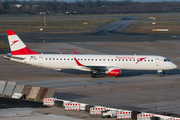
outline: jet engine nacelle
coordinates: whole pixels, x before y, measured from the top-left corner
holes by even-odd
[[[121,74],[121,69],[115,68],[111,68],[113,69],[109,69],[108,72],[105,73],[108,73],[109,76],[120,76]]]

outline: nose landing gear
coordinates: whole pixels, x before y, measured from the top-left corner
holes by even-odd
[[[159,71],[157,74],[158,77],[161,77],[161,75]]]
[[[163,76],[166,76],[165,75],[165,70],[158,70],[157,72],[157,76],[160,77],[162,76],[160,73],[163,72]]]
[[[163,76],[165,76],[165,70],[163,70]]]

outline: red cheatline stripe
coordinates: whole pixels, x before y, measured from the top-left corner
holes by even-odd
[[[12,35],[16,35],[16,33],[15,32],[11,30],[7,30],[7,34],[8,36]]]

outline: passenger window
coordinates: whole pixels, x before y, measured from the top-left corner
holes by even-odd
[[[110,60],[113,61],[113,59]]]
[[[58,61],[58,58],[57,59]]]
[[[131,62],[131,59],[130,60]]]
[[[109,59],[108,60],[109,62]]]
[[[62,58],[59,59],[62,60]]]
[[[135,61],[135,60],[136,59],[132,60]]]
[[[73,60],[72,58],[71,60]]]
[[[51,60],[51,58],[48,59]]]
[[[46,59],[47,61],[47,58]]]
[[[153,62],[153,60],[150,61]]]
[[[102,60],[105,61],[105,59]]]
[[[145,60],[144,60],[145,62],[147,61]]]
[[[81,61],[83,60],[82,58]]]
[[[98,60],[101,61],[101,59]]]
[[[66,59],[69,60],[69,59],[70,58]]]
[[[79,59],[78,60],[79,62]]]
[[[92,61],[94,60],[92,59],[91,59]]]
[[[124,59],[121,60],[124,61]]]
[[[55,58],[52,59],[55,60]]]
[[[125,60],[128,61],[128,59]]]
[[[121,61],[121,59],[118,60]]]
[[[97,59],[94,60],[97,61]]]
[[[87,60],[90,61],[90,59]]]

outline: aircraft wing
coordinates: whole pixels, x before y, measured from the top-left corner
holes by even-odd
[[[84,65],[79,62],[76,58],[73,59],[76,61],[77,65],[82,67],[82,68],[86,69],[86,68],[92,71],[94,70],[101,71],[106,71],[110,69],[121,69],[119,67],[113,66],[104,66],[90,65]]]

